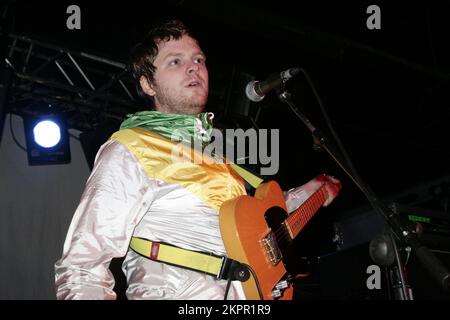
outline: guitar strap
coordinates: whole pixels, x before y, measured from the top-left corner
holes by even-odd
[[[220,280],[229,279],[242,281],[246,281],[249,276],[248,271],[239,262],[224,256],[218,256],[210,253],[200,252],[185,249],[164,243],[157,242],[137,237],[132,237],[130,244],[130,248],[135,252],[148,259],[208,274],[214,276]],[[263,182],[263,179],[249,171],[231,162],[230,167],[255,189]],[[236,272],[236,270],[242,271],[244,272]]]
[[[246,169],[243,168],[231,162],[230,167],[238,174],[249,184],[254,188],[256,189],[264,180],[255,174]]]
[[[132,237],[130,244],[131,249],[140,255],[151,260],[160,262],[196,271],[214,276],[219,280],[233,280],[246,281],[249,275],[240,263],[225,256],[218,256],[210,253],[198,252],[181,248],[171,245],[163,243],[151,241],[140,237]],[[244,270],[244,273],[239,272]]]

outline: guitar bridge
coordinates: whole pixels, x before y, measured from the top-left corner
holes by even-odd
[[[274,234],[270,231],[265,237],[261,239],[261,243],[264,249],[269,260],[274,266],[278,264],[281,260],[282,259],[282,255],[280,250],[278,247]]]

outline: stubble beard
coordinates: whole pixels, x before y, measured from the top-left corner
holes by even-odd
[[[207,102],[207,97],[187,97],[180,94],[171,92],[171,90],[166,89],[159,86],[154,86],[155,93],[156,91],[155,100],[156,108],[164,112],[176,114],[197,114],[203,111]]]

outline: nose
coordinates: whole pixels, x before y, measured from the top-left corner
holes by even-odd
[[[190,64],[187,69],[187,73],[190,74],[196,73],[199,69],[198,63],[197,65],[195,62],[194,62],[190,63]]]

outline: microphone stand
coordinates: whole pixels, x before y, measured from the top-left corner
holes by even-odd
[[[414,252],[419,260],[446,292],[450,292],[450,274],[446,268],[427,247],[420,244],[416,232],[411,228],[409,224],[380,200],[371,189],[360,177],[356,170],[344,162],[342,156],[329,141],[321,131],[315,127],[307,117],[297,108],[292,100],[289,92],[278,90],[278,97],[284,103],[286,103],[311,132],[315,148],[319,150],[325,150],[363,193],[366,197],[376,212],[382,215],[390,229],[393,240],[394,236],[399,242],[403,244]],[[401,292],[398,292],[395,296],[400,299],[408,300],[412,298],[405,283],[404,269],[394,241],[391,241],[394,247],[396,264],[394,272],[395,276],[396,288],[401,284]]]

